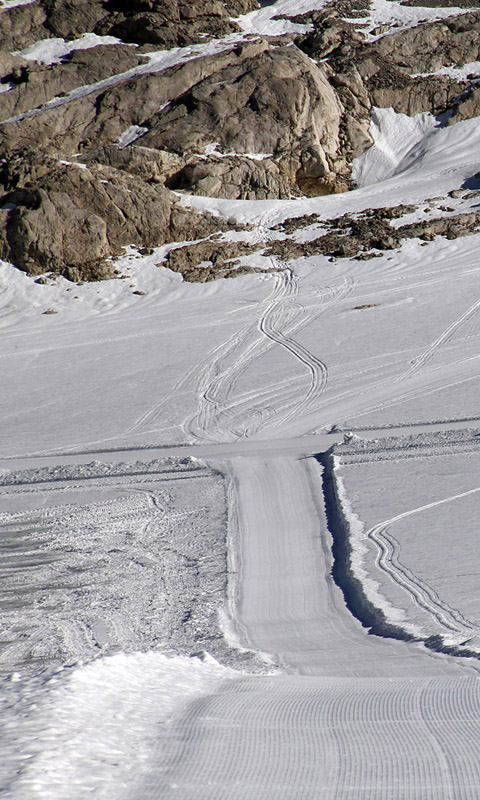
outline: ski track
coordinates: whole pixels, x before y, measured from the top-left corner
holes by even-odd
[[[261,460],[254,451],[226,463],[230,535],[238,540],[230,544],[228,589],[231,615],[243,645],[270,651],[285,670],[274,675],[246,676],[224,682],[218,689],[186,704],[158,734],[159,746],[146,775],[132,773],[135,786],[129,800],[325,800],[477,800],[480,796],[480,713],[479,678],[473,667],[455,664],[453,659],[366,637],[336,598],[330,572],[330,541],[322,530],[322,499],[310,469],[280,450],[276,458]],[[204,442],[233,442],[272,430],[281,435],[281,425],[299,419],[286,433],[304,435],[308,426],[302,417],[323,422],[332,414],[353,418],[427,393],[465,381],[463,364],[448,365],[439,377],[416,375],[480,310],[479,299],[397,376],[411,350],[397,351],[394,376],[385,374],[385,363],[391,367],[393,353],[384,354],[382,364],[361,370],[358,365],[344,369],[340,377],[349,389],[324,398],[329,375],[326,363],[297,340],[297,335],[347,297],[360,280],[372,299],[444,284],[452,279],[450,264],[445,278],[433,267],[422,271],[421,280],[409,276],[418,263],[345,265],[343,283],[319,288],[294,275],[287,263],[270,255],[273,285],[268,296],[254,305],[259,314],[219,344],[175,383],[172,390],[137,418],[122,436],[144,432],[157,422],[168,402],[194,387],[196,410],[183,424],[185,434]],[[401,562],[401,547],[390,528],[410,516],[479,492],[479,487],[410,510],[375,525],[366,534],[377,548],[376,566],[450,637],[471,638],[479,628],[442,600],[435,590]],[[0,571],[7,583],[47,558],[38,541],[68,508],[66,504],[41,511],[0,514],[0,530],[12,554]],[[157,72],[211,52],[210,44],[179,49],[126,72],[78,89],[0,123],[19,122],[141,75]],[[112,507],[112,530],[128,525],[141,542],[167,514],[167,505],[161,492],[132,485],[121,483],[131,497]],[[276,347],[291,355],[299,372],[239,391],[240,379]],[[254,236],[257,242],[273,241],[271,226],[279,215],[271,210],[260,217]],[[91,645],[92,631],[81,621],[64,636],[78,639],[77,649]],[[4,488],[5,494],[23,491],[42,496],[58,479],[44,482]],[[426,152],[431,136],[411,150],[399,167],[408,176],[411,153]],[[214,44],[214,52],[229,49],[245,37],[241,33]],[[172,526],[197,511],[168,511]],[[102,339],[102,343],[153,335],[149,331]],[[63,348],[58,345],[23,351],[34,356]],[[387,0],[373,0],[376,14],[392,8]],[[135,544],[130,555],[150,556],[150,551]],[[77,476],[68,488],[89,491],[81,481]],[[154,480],[180,479],[182,469]],[[457,279],[478,271],[477,267],[458,271]],[[377,190],[376,199],[392,191],[390,184]],[[415,379],[402,394],[397,383]],[[31,641],[42,645],[43,631]],[[62,349],[84,346],[71,342]],[[123,756],[115,752],[112,765]]]
[[[294,339],[293,335],[314,321],[351,292],[355,284],[351,281],[346,281],[338,286],[323,288],[313,312],[308,313],[305,306],[298,303],[298,281],[288,269],[278,273],[271,294],[266,300],[267,306],[257,323],[251,323],[215,350],[209,364],[202,366],[196,392],[199,399],[199,408],[194,418],[187,422],[186,429],[191,436],[209,439],[220,431],[226,441],[238,436],[247,436],[271,426],[277,427],[294,415],[304,412],[317,403],[326,386],[327,380],[327,368],[325,364]],[[257,403],[252,407],[252,392],[234,396],[236,385],[239,379],[256,359],[262,358],[274,344],[280,346],[292,355],[310,373],[310,384],[303,399],[298,400],[298,380],[292,382],[290,378],[282,382],[279,395],[274,395],[270,384],[267,408],[257,406],[262,392],[256,392]]]
[[[304,347],[294,340],[285,335],[279,328],[282,321],[282,310],[278,301],[274,300],[259,323],[259,329],[267,338],[283,347],[289,352],[311,372],[311,384],[306,396],[284,420],[285,421],[294,413],[300,413],[308,408],[313,401],[322,393],[326,386],[328,373],[325,363],[313,355]]]
[[[475,315],[480,308],[480,300],[478,300],[454,322],[446,328],[446,330],[425,350],[423,354],[416,359],[409,370],[402,375],[398,380],[403,380],[409,378],[430,361],[444,344],[448,343],[457,331],[469,320]]]
[[[165,800],[179,796],[184,800],[370,800],[478,800],[480,772],[475,736],[479,729],[480,698],[476,673],[426,651],[419,654],[414,645],[367,637],[338,603],[331,579],[323,580],[322,565],[328,575],[328,562],[321,558],[325,525],[320,506],[317,520],[311,510],[319,491],[319,473],[313,464],[282,457],[273,460],[235,459],[229,463],[231,520],[241,537],[234,567],[239,593],[232,598],[242,639],[247,646],[281,648],[280,661],[290,674],[243,677],[225,684],[216,692],[191,702],[177,718],[155,755],[148,775],[128,796],[128,800]],[[377,670],[384,663],[385,674]]]
[[[353,281],[347,281],[339,288],[326,287],[320,291],[320,309],[309,315],[304,305],[298,303],[299,287],[298,281],[286,264],[272,255],[270,259],[272,269],[278,270],[270,296],[266,299],[267,306],[258,323],[250,324],[213,352],[209,365],[203,367],[197,387],[199,408],[194,418],[187,422],[185,429],[197,438],[209,438],[220,430],[227,441],[234,436],[247,437],[266,427],[273,418],[273,426],[290,418],[293,414],[303,412],[311,406],[325,389],[327,381],[327,367],[323,362],[292,338],[292,334],[311,323],[335,301],[352,289]],[[304,398],[297,402],[298,382],[293,384],[288,392],[288,381],[283,382],[280,393],[275,398],[269,390],[269,407],[258,407],[258,394],[255,406],[251,404],[252,396],[250,392],[231,400],[239,378],[256,359],[260,358],[275,344],[287,350],[310,374],[310,385]],[[267,212],[260,219],[255,231],[255,240],[259,242],[271,241],[273,237],[268,226],[273,213]],[[283,404],[286,414],[279,415],[281,395],[284,395]],[[264,337],[259,339],[258,332]]]
[[[421,608],[442,627],[447,634],[455,634],[463,639],[470,638],[478,632],[478,627],[463,617],[461,613],[444,602],[430,586],[400,562],[400,544],[388,529],[394,524],[413,515],[480,492],[480,487],[473,489],[416,508],[396,516],[371,528],[367,533],[367,537],[374,542],[379,551],[376,560],[376,566],[404,591],[408,594],[414,603]]]

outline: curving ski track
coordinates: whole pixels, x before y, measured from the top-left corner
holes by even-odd
[[[478,632],[478,626],[464,618],[461,613],[444,602],[431,587],[399,561],[400,544],[391,533],[389,529],[393,524],[418,513],[471,495],[480,492],[479,487],[408,511],[381,523],[370,529],[367,533],[368,538],[374,542],[378,549],[376,566],[388,575],[390,579],[409,595],[413,602],[425,611],[449,634],[455,634],[462,638],[471,637]]]
[[[328,372],[325,363],[313,355],[304,347],[294,340],[285,335],[279,328],[282,318],[282,311],[277,300],[271,303],[259,324],[259,329],[267,338],[283,347],[311,372],[311,385],[305,397],[297,407],[290,414],[297,413],[307,409],[311,403],[326,388]],[[288,419],[288,415],[284,420]]]
[[[273,289],[265,302],[266,306],[258,322],[250,323],[213,351],[208,362],[201,366],[196,391],[199,406],[194,417],[187,421],[185,428],[188,433],[199,439],[230,441],[234,438],[244,437],[271,426],[278,427],[293,416],[311,410],[319,400],[326,387],[328,373],[325,363],[297,341],[293,336],[313,322],[350,293],[354,285],[353,281],[346,281],[335,287],[324,287],[320,293],[316,292],[312,310],[307,310],[298,300],[299,287],[298,281],[289,270],[284,270],[275,277]],[[289,376],[277,385],[270,383],[263,391],[261,386],[243,393],[237,391],[238,381],[257,359],[262,359],[273,346],[280,346],[293,356],[299,365],[310,374],[309,388],[298,398],[304,382]],[[303,293],[303,298],[309,297],[308,288]]]

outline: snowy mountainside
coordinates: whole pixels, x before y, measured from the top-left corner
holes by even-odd
[[[478,599],[479,295],[480,193],[480,4],[413,0],[312,0],[173,2],[169,0],[1,0],[0,5],[0,327],[2,338],[0,408],[0,700],[2,704],[0,788],[10,800],[79,800],[84,797],[201,800],[386,800],[475,800],[480,795],[478,699],[480,609]]]

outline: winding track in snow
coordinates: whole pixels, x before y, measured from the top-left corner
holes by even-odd
[[[413,602],[424,610],[449,634],[453,633],[463,638],[470,637],[478,632],[478,626],[463,617],[461,613],[444,602],[430,586],[399,561],[400,544],[391,533],[389,529],[393,524],[419,513],[463,498],[480,492],[480,486],[473,489],[412,509],[389,519],[371,528],[367,533],[367,537],[373,541],[378,549],[376,563],[377,567],[383,571],[403,590],[409,595]]]
[[[200,367],[197,387],[198,407],[195,417],[186,422],[185,429],[189,434],[201,439],[217,437],[219,430],[225,442],[239,436],[247,437],[268,427],[277,427],[290,419],[309,410],[317,403],[327,384],[328,371],[325,363],[294,338],[301,329],[309,325],[352,291],[355,281],[345,280],[337,286],[322,287],[320,292],[316,289],[313,310],[307,310],[299,301],[299,281],[285,264],[275,257],[270,256],[272,268],[278,270],[271,293],[265,301],[266,307],[257,323],[248,324],[210,354],[209,360]],[[258,386],[255,392],[256,403],[252,405],[252,392],[234,394],[239,379],[254,362],[265,355],[272,345],[278,345],[292,355],[310,375],[310,385],[302,397],[297,397],[303,385],[288,378],[273,390],[271,384],[264,393]],[[257,241],[267,241],[271,239],[265,214],[256,230]],[[308,288],[302,295],[302,299],[309,296]]]

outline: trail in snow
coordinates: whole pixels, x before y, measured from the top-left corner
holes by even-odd
[[[241,678],[190,704],[176,720],[167,741],[163,740],[148,775],[133,788],[127,799],[161,800],[181,796],[183,800],[309,800],[316,797],[331,800],[417,800],[424,797],[434,800],[476,800],[480,774],[475,744],[480,734],[478,680],[474,670],[418,649],[418,645],[366,637],[362,628],[346,611],[340,594],[328,574],[331,561],[328,532],[322,515],[319,472],[314,463],[281,457],[267,460],[256,458],[231,459],[229,466],[236,523],[239,527],[237,601],[239,629],[245,643],[277,653],[288,675]]]
[[[445,631],[448,635],[455,634],[455,642],[459,643],[479,633],[479,627],[468,620],[457,610],[451,607],[441,599],[436,591],[400,561],[400,545],[390,531],[390,527],[399,521],[428,510],[475,494],[480,492],[479,487],[409,510],[389,519],[371,528],[366,535],[376,544],[378,551],[376,562],[377,567],[383,571],[404,591],[410,596],[414,603],[427,612]]]
[[[186,430],[197,438],[215,439],[221,434],[224,441],[241,436],[245,437],[284,423],[294,416],[307,411],[316,405],[327,384],[327,366],[293,337],[329,310],[351,292],[354,284],[348,280],[335,287],[325,287],[314,293],[312,306],[309,310],[299,302],[299,282],[289,270],[281,272],[276,276],[271,294],[266,301],[267,306],[256,323],[250,323],[213,351],[208,362],[201,365],[200,374],[196,390],[199,406],[196,416],[187,422]],[[303,391],[304,382],[289,375],[279,383],[268,382],[264,391],[258,384],[253,391],[237,392],[237,384],[241,376],[256,363],[260,361],[275,344],[294,356],[297,363],[310,374],[309,387]],[[301,293],[303,301],[309,296],[309,287]]]
[[[478,783],[477,752],[479,698],[475,680],[428,678],[413,681],[409,679],[324,679],[320,684],[316,679],[290,676],[285,678],[253,679],[230,683],[217,693],[194,702],[175,724],[163,767],[154,766],[148,780],[139,786],[145,800],[169,799],[181,796],[183,800],[310,800],[317,797],[332,800],[420,800],[476,800]],[[135,788],[128,800],[139,796]]]
[[[230,536],[236,550],[230,561],[231,604],[241,645],[272,653],[285,670],[282,675],[234,678],[196,658],[164,664],[164,656],[124,657],[77,670],[72,681],[53,680],[54,707],[44,739],[26,738],[22,754],[46,754],[25,764],[18,800],[49,800],[53,789],[66,800],[92,793],[152,800],[324,800],[478,800],[480,791],[478,670],[412,644],[370,638],[348,612],[331,578],[331,541],[324,518],[317,465],[298,457],[329,446],[332,436],[304,436],[310,430],[452,385],[463,386],[479,372],[480,358],[471,350],[436,370],[420,371],[461,326],[474,320],[478,302],[448,327],[405,373],[405,362],[417,349],[389,334],[396,327],[385,317],[356,328],[347,314],[340,319],[354,339],[379,342],[365,357],[361,340],[328,351],[328,326],[317,336],[311,323],[336,308],[355,286],[350,276],[382,300],[393,294],[392,280],[402,281],[401,291],[441,299],[450,283],[478,272],[473,251],[460,244],[458,258],[469,251],[467,269],[457,270],[447,250],[426,267],[406,249],[389,264],[328,266],[319,258],[317,276],[300,266],[296,276],[274,257],[270,265],[281,270],[277,276],[251,278],[254,313],[232,333],[222,335],[228,289],[218,288],[218,303],[207,305],[207,291],[182,287],[163,302],[161,328],[157,305],[164,287],[145,300],[144,314],[106,313],[80,362],[92,365],[74,384],[81,402],[66,393],[73,374],[60,371],[66,353],[78,345],[80,326],[76,331],[44,319],[11,339],[12,386],[22,367],[34,414],[8,405],[3,420],[26,421],[8,453],[38,451],[113,433],[120,437],[149,431],[169,404],[180,406],[186,433],[200,442],[193,447],[164,448],[161,454],[211,456],[214,468],[228,471]],[[273,203],[258,223],[258,242],[270,239],[269,225],[291,211],[330,213],[413,200],[457,187],[478,170],[478,122],[472,121],[438,132],[401,155],[402,135],[388,157],[396,175],[376,188],[328,198]],[[477,488],[393,517],[370,531],[379,549],[378,565],[449,634],[471,636],[473,625],[401,562],[398,544],[389,527],[407,516],[476,493]],[[134,553],[142,574],[151,556],[153,534],[164,518],[162,494],[128,485],[129,501],[115,505],[102,545],[108,575],[119,548],[115,535],[137,525]],[[27,112],[26,117],[124,80],[232,45],[232,40],[157,55],[158,60]],[[382,21],[403,15],[406,23],[448,12],[411,8],[382,0],[373,0],[370,20]],[[274,9],[243,21],[268,33],[290,25],[270,17],[280,10],[300,11],[297,0],[282,0]],[[232,203],[205,198],[194,201],[256,219],[269,203]],[[428,327],[424,309],[406,312],[401,325],[417,327],[422,341],[431,341],[446,323]],[[131,564],[131,541],[111,587],[117,594],[97,610],[99,633]],[[179,515],[198,518],[199,510],[176,509],[164,523],[170,548]],[[112,386],[116,409],[145,404],[104,433],[112,416]],[[51,414],[51,387],[61,374],[65,402]],[[145,334],[170,343],[162,359],[146,347]],[[51,457],[51,464],[98,459],[97,452]],[[167,366],[175,374],[166,389],[152,377]],[[193,580],[212,573],[208,559],[192,566]],[[131,612],[133,599],[144,601],[140,580],[124,599]],[[152,451],[143,448],[112,453],[112,461]],[[39,429],[55,416],[51,435],[35,440]],[[73,418],[73,440],[56,428]],[[90,402],[87,422],[78,434],[77,421]],[[89,524],[98,525],[99,508],[91,506]],[[73,515],[66,510],[64,527],[71,536]],[[196,689],[204,694],[192,703],[182,702]],[[49,715],[40,707],[37,732]],[[184,406],[184,397],[193,395],[198,407]],[[191,298],[178,313],[178,296]],[[191,539],[191,525],[186,525],[181,541]],[[150,540],[139,554],[137,538]],[[335,371],[342,377],[340,388],[333,386]],[[202,338],[208,309],[210,332]],[[406,283],[409,269],[421,275]],[[395,377],[403,370],[405,382],[400,387]],[[398,132],[398,117],[392,117],[392,132]],[[307,0],[301,0],[302,11],[312,9]],[[151,760],[152,739],[159,748]],[[140,608],[141,626],[149,615]],[[158,707],[167,699],[167,715]],[[442,404],[439,418],[449,417]],[[97,729],[89,740],[92,719]],[[83,377],[92,381],[86,393]],[[268,298],[263,287],[273,284]],[[204,592],[214,602],[209,585]],[[124,333],[130,323],[135,334]]]
[[[304,347],[284,334],[279,327],[282,321],[282,308],[278,300],[274,299],[259,324],[259,329],[267,338],[283,347],[289,352],[311,372],[311,385],[304,399],[284,418],[284,422],[295,413],[300,413],[307,409],[311,404],[326,387],[328,372],[325,363],[313,355]]]
[[[410,369],[400,376],[399,380],[403,380],[412,376],[420,369],[431,360],[442,346],[450,341],[456,332],[468,321],[475,315],[480,308],[480,300],[477,300],[471,307],[454,322],[446,328],[444,332],[426,349],[422,355],[415,359]]]

